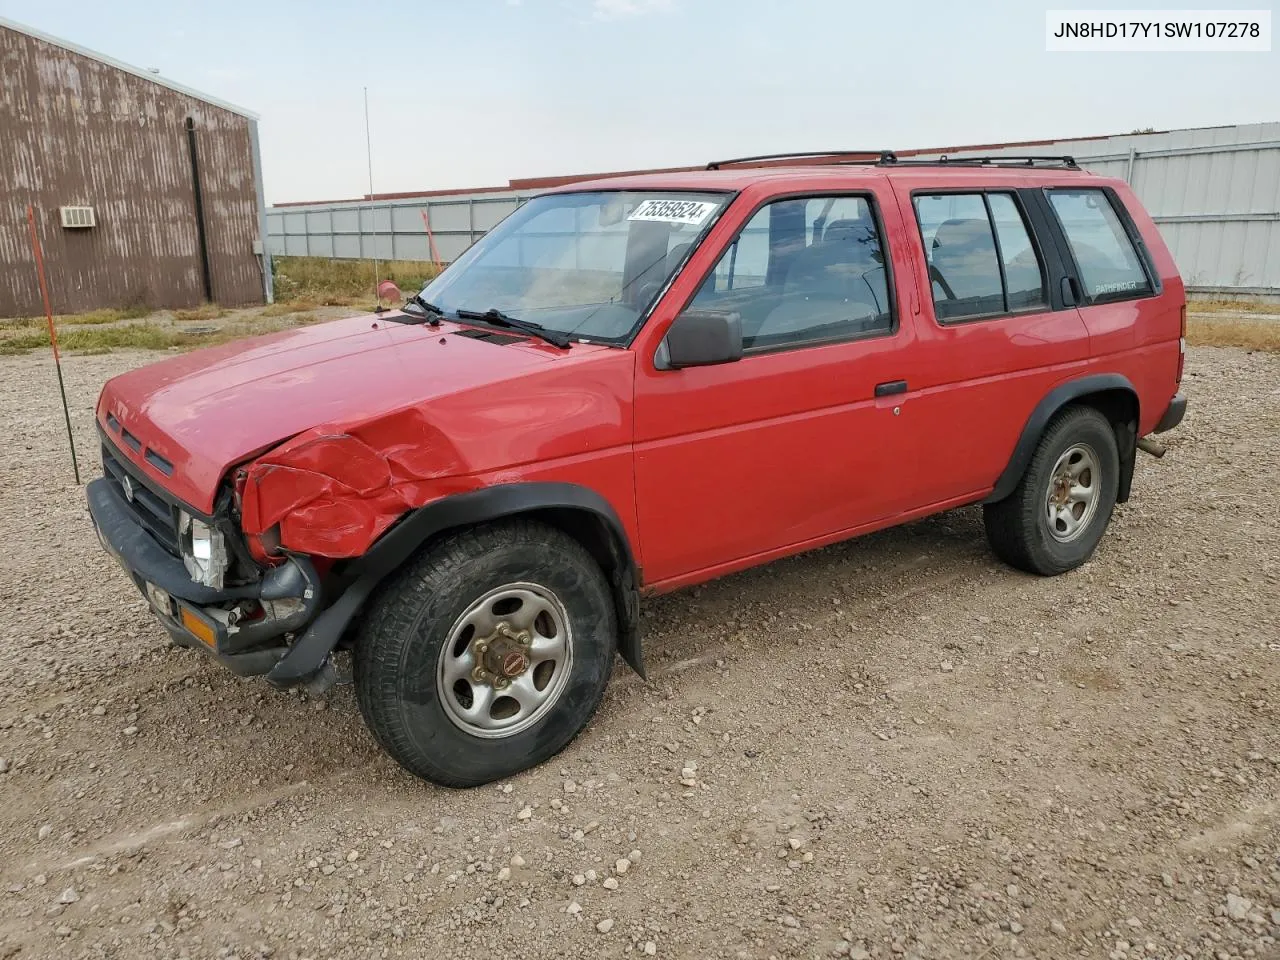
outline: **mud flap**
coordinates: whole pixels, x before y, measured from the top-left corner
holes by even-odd
[[[643,679],[647,679],[643,661],[642,646],[639,625],[639,593],[630,574],[616,573],[614,579],[614,592],[619,621],[619,653],[626,663]]]

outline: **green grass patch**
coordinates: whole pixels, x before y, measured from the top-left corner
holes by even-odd
[[[1201,299],[1196,296],[1187,300],[1187,311],[1192,314],[1239,313],[1246,313],[1270,315],[1280,315],[1280,302],[1276,302],[1247,299],[1212,298]]]
[[[290,300],[278,300],[274,303],[263,308],[258,314],[263,317],[272,317],[296,314],[315,310],[320,304],[314,300],[303,298],[298,298]]]
[[[69,352],[131,348],[161,350],[178,345],[180,335],[163,327],[135,323],[118,326],[59,330],[59,344],[62,350]]]
[[[213,303],[206,303],[194,308],[175,310],[173,314],[174,320],[180,322],[197,322],[214,320],[226,315],[227,311]]]
[[[1280,320],[1253,320],[1199,317],[1192,316],[1187,321],[1187,342],[1194,346],[1234,347],[1280,354]]]
[[[25,333],[17,335],[0,338],[0,356],[25,354],[31,350],[50,345],[47,334],[31,333]]]
[[[127,320],[139,319],[146,316],[152,312],[149,308],[140,305],[124,308],[107,308],[90,311],[84,313],[54,317],[55,321],[60,327],[66,325],[82,325],[86,326],[112,324]]]
[[[368,300],[372,306],[378,280],[392,279],[406,295],[416,292],[440,272],[440,268],[427,261],[379,261],[376,277],[372,260],[335,260],[313,257],[275,257],[272,262],[276,296],[284,301],[303,299],[327,306],[357,306]]]
[[[190,350],[321,322],[321,318],[311,313],[302,313],[291,317],[275,318],[258,317],[229,323],[217,329],[206,332],[196,332],[177,327],[165,327],[142,323],[134,323],[118,326],[59,329],[59,342],[62,352],[78,354],[100,354],[120,349],[167,350]],[[0,355],[21,355],[33,350],[49,348],[49,338],[45,330],[0,337]]]
[[[149,308],[141,306],[125,308],[104,308],[77,314],[54,316],[55,323],[60,328],[67,326],[93,326],[117,323],[128,320],[139,319],[152,313]],[[0,330],[11,329],[27,329],[46,328],[47,320],[42,316],[7,319],[0,321]]]

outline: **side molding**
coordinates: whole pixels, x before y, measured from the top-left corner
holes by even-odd
[[[1121,374],[1109,373],[1088,375],[1059,385],[1049,392],[1034,408],[1017,442],[1008,463],[985,502],[991,503],[1002,500],[1011,494],[1021,479],[1050,420],[1061,408],[1082,396],[1104,392],[1123,392],[1132,396],[1136,408],[1138,403],[1137,392],[1131,382]],[[1127,451],[1129,464],[1128,477],[1132,476],[1132,442],[1125,448],[1125,438],[1117,436],[1121,448],[1122,474],[1126,472],[1124,468]],[[1121,477],[1122,492],[1127,496],[1127,478]]]
[[[619,654],[641,677],[645,676],[638,625],[639,573],[620,518],[605,499],[588,488],[566,483],[534,482],[501,485],[449,496],[412,511],[385,533],[364,556],[353,562],[347,573],[347,588],[333,605],[326,609],[271,672],[267,679],[284,686],[296,683],[318,670],[337,644],[353,616],[381,580],[404,564],[425,542],[442,531],[541,510],[573,511],[592,515],[608,533],[608,543],[603,545],[612,557],[611,585],[619,622]]]

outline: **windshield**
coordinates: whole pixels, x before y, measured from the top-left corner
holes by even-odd
[[[532,199],[491,230],[421,292],[422,298],[452,316],[458,311],[498,311],[522,321],[539,324],[546,329],[588,339],[621,342],[627,340],[666,283],[731,197],[727,194],[647,191],[639,192],[603,191],[553,194]]]

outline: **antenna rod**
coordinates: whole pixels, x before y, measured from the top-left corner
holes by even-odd
[[[429,249],[432,262],[436,268],[438,274],[442,269],[432,229],[430,225],[427,206],[420,210],[429,241]]]
[[[75,482],[77,486],[81,483],[63,377],[60,364],[60,355],[56,329],[51,311],[42,253],[37,234],[33,205],[28,204],[27,214],[33,251],[37,268],[40,289],[46,316],[61,398],[68,439],[72,458]]]
[[[374,195],[371,138],[369,111],[368,89],[366,85],[363,89],[364,93],[364,103],[366,134],[367,157],[369,181],[369,193],[371,208],[371,223],[373,247],[372,255],[375,277],[375,292],[380,284],[380,273],[376,242],[377,235],[376,212],[374,205]]]

